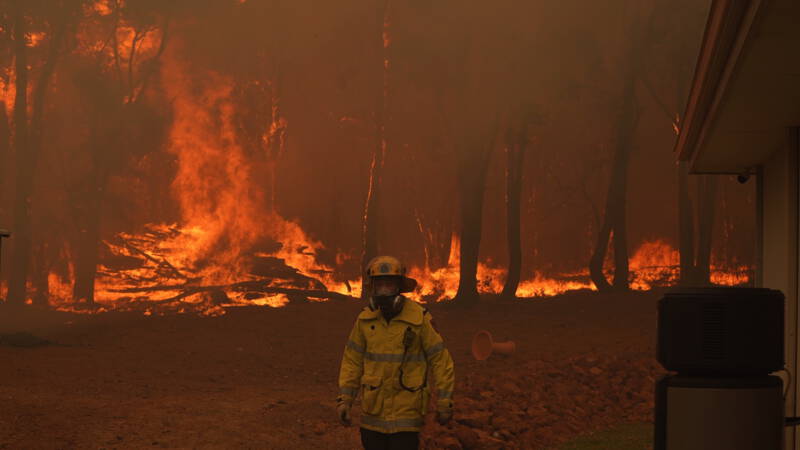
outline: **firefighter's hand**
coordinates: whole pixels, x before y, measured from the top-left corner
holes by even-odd
[[[442,408],[437,410],[436,417],[436,421],[441,425],[446,425],[452,419],[453,413],[451,408]]]
[[[351,418],[350,414],[351,402],[339,402],[337,406],[337,415],[342,425],[347,426],[351,426]]]

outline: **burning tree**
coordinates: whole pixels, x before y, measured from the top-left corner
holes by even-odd
[[[372,152],[369,173],[369,179],[363,216],[363,221],[361,267],[362,280],[361,293],[362,298],[366,298],[369,294],[366,288],[366,268],[369,261],[377,255],[379,251],[378,239],[380,226],[379,218],[381,180],[383,172],[387,148],[386,129],[389,89],[389,76],[390,60],[388,54],[391,43],[389,10],[390,0],[381,0],[376,11],[376,31],[373,36],[373,41],[377,49],[376,67],[382,81],[380,91],[376,93],[376,99],[374,112],[375,122],[375,142]]]
[[[689,2],[678,9],[673,2],[656,1],[649,5],[638,3],[629,32],[631,37],[625,58],[620,108],[617,123],[614,155],[603,221],[589,266],[592,280],[599,290],[610,290],[612,286],[606,278],[603,268],[610,240],[613,239],[613,289],[628,290],[630,277],[628,261],[627,224],[628,218],[626,214],[628,166],[636,131],[645,107],[645,98],[639,96],[639,85],[648,92],[660,111],[665,113],[676,135],[680,125],[679,111],[684,103],[692,67],[691,48],[694,37],[688,30],[693,28],[699,30],[704,14],[698,2]],[[698,223],[700,236],[696,261],[692,241],[693,228],[685,168],[679,166],[679,217],[682,281],[709,279],[711,245],[710,240],[713,221],[713,200],[716,181],[703,179],[698,188],[701,215]],[[657,93],[651,79],[653,73],[660,75],[659,88],[672,90],[671,102],[665,102],[662,94]],[[674,101],[674,106],[667,106]]]
[[[75,83],[86,108],[89,130],[88,143],[90,170],[87,174],[82,197],[73,197],[74,217],[82,231],[78,236],[73,297],[74,301],[94,304],[95,282],[101,238],[101,221],[108,211],[107,188],[109,177],[123,171],[133,158],[141,155],[141,149],[157,148],[163,135],[157,123],[145,118],[159,116],[153,104],[146,100],[153,78],[159,75],[160,61],[167,46],[170,20],[169,11],[157,8],[155,4],[121,2],[116,0],[103,4],[107,7],[96,8],[85,22],[80,67],[75,75]],[[98,37],[105,39],[96,47]]]
[[[610,180],[606,201],[603,223],[598,233],[597,244],[589,264],[591,278],[598,290],[606,291],[612,288],[603,271],[603,267],[610,240],[613,236],[614,273],[613,288],[619,290],[628,290],[629,272],[626,205],[627,197],[628,164],[633,145],[633,140],[640,114],[636,88],[642,72],[642,62],[648,48],[648,26],[653,17],[652,12],[647,18],[638,13],[631,27],[629,42],[622,73],[622,87],[615,134],[615,147]]]
[[[521,220],[521,197],[525,154],[529,145],[529,128],[541,122],[541,118],[535,113],[532,106],[526,106],[513,113],[505,135],[506,169],[506,187],[507,233],[509,260],[508,270],[502,294],[506,297],[515,297],[521,280],[522,265]]]
[[[36,168],[43,141],[45,120],[44,114],[52,79],[58,59],[62,55],[68,30],[83,7],[84,2],[77,0],[62,0],[57,3],[19,1],[4,2],[5,10],[11,13],[7,16],[8,24],[3,30],[12,30],[11,41],[13,45],[14,65],[14,78],[13,149],[16,161],[14,215],[13,225],[15,230],[12,251],[13,264],[8,286],[8,303],[19,305],[25,302],[32,252],[31,199],[34,183],[37,173]],[[36,77],[34,83],[30,86],[31,66]]]
[[[563,27],[569,9],[544,3],[501,2],[490,6],[473,2],[344,2],[221,0],[183,2],[105,0],[13,2],[1,2],[0,54],[9,68],[2,74],[5,108],[0,108],[0,150],[15,158],[13,189],[14,216],[9,300],[91,311],[121,309],[220,313],[225,306],[254,304],[279,306],[296,299],[360,297],[359,266],[379,251],[399,252],[421,284],[417,300],[471,302],[484,293],[518,296],[554,295],[569,289],[590,289],[589,272],[575,267],[594,246],[593,274],[598,288],[612,287],[602,267],[610,240],[614,239],[615,286],[644,289],[672,276],[639,276],[648,269],[638,253],[672,253],[670,242],[630,235],[633,256],[627,265],[627,165],[644,119],[640,85],[662,94],[664,79],[649,85],[641,55],[654,46],[647,38],[619,42],[595,29],[594,21]],[[615,145],[605,211],[588,212],[598,200],[609,122],[600,119],[615,104]],[[618,71],[623,67],[619,91],[610,102],[599,91]],[[606,59],[625,46],[613,71]],[[698,247],[708,254],[710,238]]]
[[[676,7],[675,2],[656,1],[654,5],[653,18],[649,26],[648,37],[652,49],[647,58],[648,71],[641,74],[641,81],[664,119],[668,122],[676,138],[680,130],[683,109],[687,100],[694,62],[689,56],[696,53],[699,34],[705,15],[704,6],[698,2],[686,1]],[[695,176],[695,196],[691,195],[688,167],[684,161],[677,165],[679,245],[680,259],[680,283],[690,285],[709,284],[711,271],[712,233],[714,224],[717,183],[717,177],[706,175]]]

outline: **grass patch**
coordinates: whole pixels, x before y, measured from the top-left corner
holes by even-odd
[[[643,450],[652,448],[653,425],[649,423],[640,423],[636,424],[627,424],[607,430],[597,432],[577,438],[557,448],[557,450],[606,450],[610,449],[619,450]]]

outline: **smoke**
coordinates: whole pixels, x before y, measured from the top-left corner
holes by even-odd
[[[185,229],[203,230],[205,240],[193,241],[188,258],[196,262],[211,254],[228,269],[242,262],[240,256],[296,223],[317,246],[314,257],[343,280],[358,278],[363,212],[371,152],[376,144],[375,112],[386,75],[386,160],[378,214],[381,252],[399,255],[411,265],[435,270],[447,265],[453,233],[458,234],[459,186],[459,161],[475,141],[489,142],[489,166],[485,190],[481,260],[496,268],[507,264],[503,135],[510,120],[524,113],[529,126],[522,195],[523,279],[539,272],[575,271],[585,267],[602,217],[621,88],[621,74],[630,24],[656,11],[657,38],[645,63],[647,79],[636,84],[640,116],[629,173],[628,217],[631,249],[656,238],[677,247],[677,194],[672,125],[664,110],[681,114],[680,90],[689,83],[708,1],[687,1],[667,12],[659,0],[634,8],[631,1],[585,2],[423,0],[390,2],[386,24],[375,1],[324,2],[305,0],[209,0],[188,2],[123,2],[119,16],[110,1],[85,2],[80,13],[67,16],[69,37],[63,45],[45,109],[44,141],[31,202],[36,256],[34,273],[56,271],[65,277],[97,244],[101,263],[110,257],[102,243],[121,232],[138,233],[149,224],[176,224]],[[729,261],[752,262],[752,187],[726,183],[716,245]],[[56,19],[32,6],[28,13],[36,37],[29,45],[33,80],[40,75]],[[14,77],[10,29],[4,25],[0,39],[6,112],[11,112]],[[0,227],[12,222],[14,169],[4,163]],[[4,162],[15,159],[11,138],[0,129]],[[93,211],[98,213],[98,239],[90,239]],[[3,265],[12,263],[6,250]]]

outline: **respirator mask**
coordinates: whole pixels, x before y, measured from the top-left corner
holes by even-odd
[[[372,281],[371,286],[372,294],[370,298],[370,306],[372,310],[379,309],[385,318],[390,318],[397,314],[402,306],[402,298],[399,294],[401,281],[398,277],[375,277]]]

